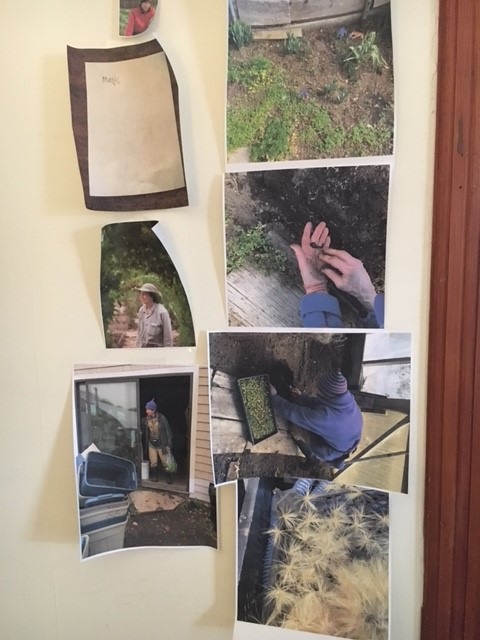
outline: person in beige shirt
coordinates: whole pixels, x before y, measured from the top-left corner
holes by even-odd
[[[142,303],[138,313],[138,334],[135,346],[143,348],[164,347],[173,346],[173,341],[171,321],[168,311],[161,303],[161,295],[157,288],[152,283],[145,283],[141,288],[137,289],[140,293],[140,300]]]

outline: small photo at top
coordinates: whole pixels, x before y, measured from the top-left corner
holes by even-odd
[[[151,30],[154,20],[158,4],[158,0],[119,0],[119,35],[129,37],[138,35]]]

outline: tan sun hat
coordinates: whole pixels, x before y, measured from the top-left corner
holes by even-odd
[[[142,292],[146,292],[150,294],[154,300],[157,303],[161,301],[161,295],[157,288],[153,284],[149,283],[144,283],[141,288],[136,288],[136,290]]]

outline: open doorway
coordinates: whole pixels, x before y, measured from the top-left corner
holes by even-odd
[[[159,413],[165,416],[170,426],[172,434],[172,450],[177,466],[177,471],[170,479],[169,488],[179,492],[188,492],[191,442],[190,430],[191,414],[192,375],[188,375],[158,376],[144,377],[139,379],[139,403],[141,416],[144,417],[144,409],[147,402],[154,400]],[[149,479],[142,477],[142,486],[150,487],[161,486],[167,482],[167,476],[161,476],[157,481],[149,475]],[[142,445],[142,462],[148,461],[148,445],[144,432],[141,439]]]

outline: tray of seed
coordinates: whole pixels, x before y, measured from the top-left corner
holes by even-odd
[[[238,385],[244,409],[251,443],[255,445],[259,442],[277,433],[277,427],[271,401],[269,376],[266,374],[259,375],[238,379]]]

